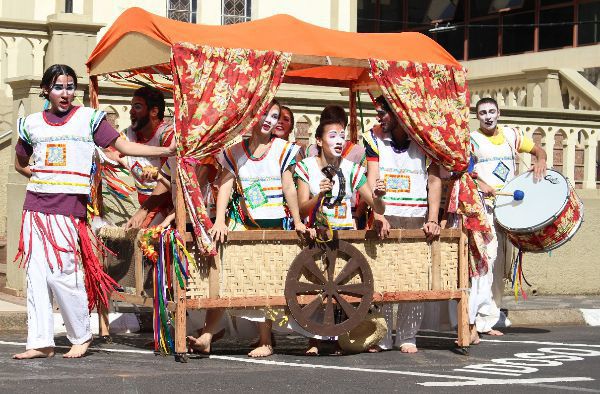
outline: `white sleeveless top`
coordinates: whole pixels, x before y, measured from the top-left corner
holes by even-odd
[[[426,156],[417,143],[411,141],[407,149],[403,151],[396,151],[392,144],[391,134],[377,133],[373,130],[364,134],[364,139],[379,156],[379,162],[380,178],[386,183],[386,193],[383,197],[385,204],[385,215],[403,217],[425,217],[427,210],[427,185],[428,177]]]
[[[503,189],[504,185],[514,178],[515,174],[515,156],[514,152],[518,142],[519,135],[513,128],[499,126],[500,132],[504,133],[504,142],[501,144],[494,144],[489,138],[479,131],[475,131],[471,133],[472,155],[475,161],[473,170],[477,173],[477,177],[489,185],[497,190]]]
[[[93,135],[101,121],[105,116],[105,112],[85,107],[75,107],[64,122],[53,124],[46,120],[42,111],[18,119],[18,132],[20,138],[30,144],[33,148],[31,171],[32,175],[27,186],[27,190],[40,193],[89,194],[90,190],[92,165],[96,146],[93,139]]]
[[[366,182],[365,168],[342,157],[340,165],[341,172],[345,179],[345,194],[343,199],[339,205],[329,208],[323,205],[321,209],[326,216],[332,229],[350,229],[354,228],[354,223],[351,210],[351,199],[360,186]],[[326,177],[321,170],[317,157],[308,157],[300,162],[296,167],[295,171],[298,177],[309,185],[310,193],[311,197],[319,194],[320,190],[319,182]],[[337,173],[333,179],[332,199],[335,199],[339,194],[340,182]]]
[[[218,159],[222,167],[237,176],[242,186],[246,204],[252,219],[278,219],[286,217],[282,184],[282,175],[292,162],[299,150],[299,146],[279,138],[274,138],[267,152],[261,158],[253,158],[247,148],[247,140],[243,140],[220,153]]]
[[[126,160],[132,175],[134,179],[136,188],[139,194],[146,195],[150,195],[156,185],[156,181],[145,181],[141,179],[142,169],[145,167],[152,166],[160,170],[161,166],[161,157],[151,157],[153,158],[127,156]],[[152,136],[148,141],[143,143],[144,145],[155,146],[159,147],[163,145],[165,140],[173,131],[173,126],[170,122],[163,121],[157,128]],[[133,142],[138,142],[136,131],[132,131],[131,126],[126,129],[124,133],[127,140]]]

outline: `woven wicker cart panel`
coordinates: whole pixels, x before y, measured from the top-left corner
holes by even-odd
[[[301,250],[298,240],[265,241],[247,240],[230,241],[223,245],[220,255],[220,297],[283,296],[286,276],[290,265]],[[422,240],[414,239],[390,239],[383,241],[373,239],[347,240],[367,258],[373,272],[376,292],[389,292],[431,290],[432,286],[430,246]],[[441,261],[441,290],[453,290],[457,288],[458,244],[454,239],[440,241]],[[206,271],[202,276],[194,272],[188,288],[188,297],[193,299],[208,297],[208,277]],[[336,266],[336,274],[343,268],[343,256],[339,256]],[[358,278],[354,278],[349,281],[354,282]]]

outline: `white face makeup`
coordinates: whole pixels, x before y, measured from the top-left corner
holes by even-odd
[[[319,145],[320,145],[325,155],[329,157],[333,157],[337,158],[341,157],[345,144],[346,140],[346,134],[345,130],[341,124],[331,124],[325,126],[323,133],[322,138]]]
[[[500,112],[496,106],[492,103],[483,103],[478,106],[477,111],[477,117],[480,123],[482,131],[490,133],[494,133],[496,129],[498,119]]]
[[[275,105],[271,107],[271,108],[265,117],[264,117],[261,129],[261,133],[270,134],[278,122],[280,114],[279,107]]]
[[[50,111],[54,113],[67,112],[71,107],[75,92],[75,84],[73,79],[71,76],[63,75],[59,75],[49,90],[45,88],[50,104]]]

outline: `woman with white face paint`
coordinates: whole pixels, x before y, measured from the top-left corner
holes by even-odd
[[[352,229],[355,227],[351,211],[351,197],[358,191],[362,199],[378,213],[382,214],[386,210],[382,197],[386,193],[384,181],[377,181],[374,190],[368,185],[364,167],[342,157],[346,140],[344,125],[335,120],[329,119],[320,123],[315,133],[318,155],[304,159],[296,166],[295,175],[299,178],[298,185],[298,200],[302,217],[308,217],[309,225],[334,230]],[[320,337],[312,337],[306,355],[318,355],[319,342],[314,339],[323,339]]]
[[[266,113],[253,129],[250,137],[226,149],[220,154],[218,159],[223,169],[221,177],[216,209],[216,217],[214,225],[209,232],[213,239],[223,242],[229,230],[282,229],[286,213],[284,205],[288,207],[294,220],[296,231],[304,234],[310,232],[302,222],[299,214],[297,198],[292,172],[299,146],[270,135],[279,121],[280,105],[275,99],[268,108]],[[266,357],[272,355],[271,331],[272,321],[266,317],[266,312],[262,310],[241,312],[233,311],[234,314],[259,323],[259,337],[258,346],[247,355],[251,357]],[[206,336],[193,341],[192,346],[203,347],[203,351],[209,351],[210,338]]]
[[[104,112],[90,108],[73,105],[77,83],[76,72],[65,64],[54,64],[45,71],[40,85],[42,92],[40,96],[48,100],[50,108],[18,119],[18,139],[15,155],[15,170],[29,179],[23,209],[21,234],[17,257],[27,269],[27,293],[28,335],[26,351],[12,356],[17,359],[45,358],[54,356],[53,299],[58,303],[72,347],[63,357],[80,358],[85,354],[92,338],[88,313],[101,303],[106,307],[109,293],[118,285],[103,271],[94,249],[102,250],[90,240],[86,218],[86,205],[90,191],[90,179],[94,155],[97,147],[105,148],[109,146],[126,155],[151,157],[172,156],[175,152],[175,141],[168,147],[146,146],[127,141],[107,122]]]

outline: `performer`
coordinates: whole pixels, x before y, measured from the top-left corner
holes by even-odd
[[[271,133],[278,122],[280,111],[280,104],[274,99],[263,118],[253,129],[250,137],[226,149],[218,158],[223,169],[220,180],[215,224],[209,232],[214,239],[224,243],[228,230],[273,229],[282,229],[286,214],[283,206],[287,205],[293,217],[296,229],[299,233],[308,233],[306,226],[302,223],[298,210],[297,196],[291,170],[295,164],[295,157],[299,148],[295,145],[278,138],[271,138]],[[258,346],[247,355],[251,357],[267,357],[273,353],[271,334],[272,321],[266,317],[265,311],[258,311],[254,316],[249,312],[241,317],[258,322],[259,336]],[[214,333],[211,326],[198,338],[189,338],[191,344],[206,351],[210,351],[210,342]],[[226,220],[226,211],[231,202],[229,216]],[[214,321],[220,320],[215,317]]]
[[[385,215],[374,212],[374,227],[382,239],[389,235],[389,230],[393,228],[422,228],[429,242],[441,234],[438,218],[442,185],[439,166],[434,163],[428,163],[425,154],[417,144],[410,139],[393,110],[383,96],[378,96],[375,103],[379,124],[363,135],[363,139],[366,149],[368,182],[373,185],[381,178],[384,180],[387,192],[383,198],[386,204]],[[407,302],[399,304],[395,344],[404,353],[414,353],[418,351],[415,338],[422,321],[425,307],[423,303]],[[388,335],[375,347],[368,351],[375,352],[392,348],[392,304],[385,304],[382,309],[388,325]]]
[[[342,157],[366,168],[366,162],[365,149],[359,145],[353,142],[348,140],[344,146],[344,150],[342,153]],[[320,117],[320,123],[326,121],[334,120],[339,122],[343,125],[344,129],[348,126],[348,118],[345,109],[338,105],[328,105],[322,110]],[[311,144],[306,149],[306,157],[315,156],[319,155],[317,144]]]
[[[487,245],[488,267],[487,273],[471,279],[471,290],[469,298],[469,312],[471,335],[471,343],[475,344],[479,343],[479,333],[494,335],[504,335],[493,327],[499,323],[508,326],[510,322],[499,308],[504,288],[503,278],[507,255],[506,253],[507,241],[505,236],[495,225],[493,214],[495,192],[503,188],[505,184],[514,178],[516,166],[515,161],[517,153],[529,153],[537,158],[532,169],[537,179],[544,177],[546,170],[546,153],[542,148],[534,144],[533,140],[517,130],[506,126],[498,126],[500,111],[496,101],[491,98],[483,98],[476,103],[476,114],[480,124],[479,129],[471,133],[471,157],[474,164],[473,170],[480,194],[484,196],[484,205],[494,239]]]
[[[151,146],[169,146],[174,136],[173,124],[164,120],[165,106],[164,94],[158,89],[144,86],[134,92],[131,104],[130,114],[131,124],[123,133],[127,140]],[[139,227],[147,227],[153,224],[160,223],[173,208],[169,194],[155,195],[149,199],[156,185],[156,179],[145,179],[142,175],[144,169],[152,167],[159,170],[166,161],[166,157],[138,157],[128,156],[119,161],[130,170],[138,192],[138,199],[140,207],[125,224],[124,228]]]
[[[320,117],[320,123],[327,122],[336,122],[343,125],[344,129],[348,126],[348,117],[344,108],[338,105],[328,105],[322,110]],[[365,149],[361,146],[347,139],[341,156],[345,159],[358,164],[366,169],[366,162]],[[357,229],[364,229],[366,226],[366,205],[360,200],[360,196],[356,193],[353,193],[351,200],[352,214],[353,220]],[[319,156],[317,144],[311,144],[306,150],[306,157]]]
[[[67,337],[73,345],[63,357],[78,358],[85,354],[92,338],[88,313],[101,302],[107,305],[108,295],[117,285],[102,269],[89,236],[86,220],[86,205],[90,187],[90,175],[96,146],[113,147],[123,154],[138,156],[172,156],[176,150],[174,142],[168,147],[152,147],[136,144],[119,137],[119,133],[106,121],[104,112],[84,107],[72,106],[78,78],[73,69],[66,65],[56,64],[46,69],[41,82],[42,96],[50,102],[49,109],[18,120],[19,140],[16,147],[15,170],[29,179],[25,198],[19,251],[15,259],[20,258],[27,268],[28,339],[25,352],[13,355],[15,359],[47,358],[54,355],[52,300],[56,298],[67,330]]]
[[[290,108],[282,105],[280,117],[278,122],[272,133],[272,136],[288,141],[291,133],[294,127],[295,123],[294,115]]]
[[[319,155],[302,160],[296,167],[295,171],[298,178],[298,197],[301,216],[310,218],[309,225],[314,225],[334,230],[353,229],[355,225],[351,213],[351,198],[357,191],[367,204],[380,214],[384,214],[385,208],[382,197],[385,193],[385,186],[382,180],[376,180],[373,191],[367,182],[365,174],[365,168],[342,157],[346,143],[344,124],[338,119],[328,118],[322,119],[315,132],[316,144]],[[311,338],[306,355],[319,355],[319,342]]]

